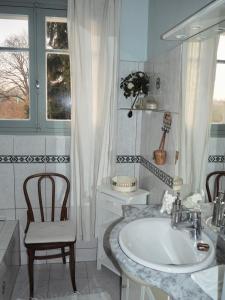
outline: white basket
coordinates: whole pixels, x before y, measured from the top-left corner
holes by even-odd
[[[137,181],[135,177],[125,176],[116,176],[112,178],[112,189],[121,192],[132,192],[136,191],[137,187]]]

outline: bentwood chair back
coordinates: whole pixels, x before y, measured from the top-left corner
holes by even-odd
[[[225,189],[225,188],[222,188],[222,180],[225,175],[225,171],[216,171],[209,173],[206,178],[206,189],[209,203],[210,202],[212,202],[218,195],[220,191],[224,191]],[[210,182],[212,183],[211,188],[210,187]]]

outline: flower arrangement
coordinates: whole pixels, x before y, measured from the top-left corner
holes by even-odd
[[[135,98],[132,104],[131,109],[128,113],[128,117],[132,117],[132,110],[139,96],[143,95],[147,95],[149,90],[149,82],[150,78],[149,77],[145,72],[138,71],[133,73],[132,73],[125,77],[126,78],[121,78],[120,88],[125,92],[123,93],[126,98],[131,97]]]
[[[146,73],[139,71],[138,72],[132,73],[127,76],[126,77],[121,79],[121,81],[120,88],[124,90],[124,95],[126,98],[131,97],[135,97],[141,95],[146,95],[148,94],[149,86],[149,77]]]

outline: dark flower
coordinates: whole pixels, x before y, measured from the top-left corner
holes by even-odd
[[[120,88],[123,89],[124,93],[124,95],[126,98],[131,97],[136,97],[140,95],[147,95],[149,90],[149,77],[146,73],[139,71],[132,73],[125,77],[126,78],[121,78]]]

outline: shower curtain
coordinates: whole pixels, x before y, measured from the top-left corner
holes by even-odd
[[[186,193],[200,193],[204,190],[206,173],[208,150],[208,144],[210,133],[210,111],[213,99],[213,95],[215,76],[218,41],[218,37],[216,36],[201,41],[193,40],[185,42],[182,46],[182,92],[180,112],[180,126],[181,130],[180,135],[180,151],[179,174],[183,179],[187,189]]]
[[[113,164],[115,160],[114,150],[115,114],[116,103],[118,67],[120,0],[68,0],[68,29],[71,72],[71,94],[72,98],[71,123],[71,198],[70,217],[77,223],[77,239],[89,241],[94,237],[95,219],[96,195],[96,188],[103,180],[111,175]]]

